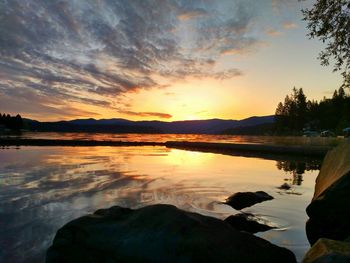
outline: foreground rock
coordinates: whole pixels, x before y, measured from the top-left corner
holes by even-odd
[[[306,225],[306,230],[308,238],[311,244],[314,244],[321,237],[337,240],[343,240],[350,236],[350,162],[350,141],[337,147],[328,153],[324,160],[319,174],[316,181],[315,191],[313,199],[311,203],[307,208],[306,211],[310,219],[308,221]]]
[[[261,191],[256,191],[258,192],[240,192],[236,193],[231,196],[226,200],[225,204],[229,205],[235,209],[240,210],[244,208],[249,207],[255,204],[274,199],[274,198],[265,192]]]
[[[180,210],[173,206],[167,205],[154,205],[135,210],[118,207],[114,207],[97,211],[93,214],[76,219],[67,224],[58,231],[52,245],[48,250],[46,263],[64,262],[173,262],[270,262],[296,262],[294,254],[285,248],[281,248],[253,235],[237,231],[222,220]]]
[[[290,190],[291,188],[291,186],[289,184],[285,183],[280,186],[276,188],[279,188],[277,189],[284,190]]]
[[[302,262],[305,263],[320,263],[324,262],[341,263],[346,263],[350,262],[350,243],[346,242],[336,241],[328,239],[322,239],[324,238],[318,240],[306,254]]]
[[[224,220],[226,222],[236,229],[236,230],[243,231],[251,233],[254,233],[267,231],[273,229],[274,227],[264,224],[259,223],[257,218],[252,214],[246,213],[243,213],[239,214],[230,216]]]

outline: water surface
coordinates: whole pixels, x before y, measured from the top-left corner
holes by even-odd
[[[57,230],[67,222],[82,215],[93,212],[98,209],[117,205],[134,208],[157,203],[172,204],[180,208],[223,219],[239,212],[221,202],[237,191],[254,191],[263,190],[276,198],[243,210],[257,215],[278,228],[258,235],[276,244],[291,249],[300,259],[309,246],[304,229],[307,218],[305,208],[312,198],[314,184],[320,160],[271,160],[186,151],[161,147],[22,147],[0,149],[0,262],[43,262],[46,249],[49,247]],[[293,186],[289,192],[276,188],[286,182]]]
[[[32,139],[55,139],[78,140],[116,141],[139,142],[155,142],[178,141],[203,142],[235,143],[254,144],[292,145],[329,146],[335,146],[342,142],[345,138],[337,137],[339,138],[331,137],[313,137],[291,136],[258,136],[236,135],[218,135],[196,134],[127,134],[105,133],[84,133],[78,132],[74,133],[54,132],[24,132],[19,135],[17,134],[0,135],[0,138],[8,137],[15,138],[13,137]]]

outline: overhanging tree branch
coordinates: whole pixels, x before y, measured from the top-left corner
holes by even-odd
[[[328,66],[333,59],[334,62],[333,71],[336,72],[340,71],[344,80],[343,86],[350,88],[350,0],[317,0],[311,8],[302,10],[304,16],[303,20],[307,22],[307,27],[309,31],[308,37],[313,38],[317,38],[326,44],[326,48],[320,52],[319,57],[321,65]]]

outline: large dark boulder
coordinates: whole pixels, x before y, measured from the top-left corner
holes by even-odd
[[[294,254],[285,248],[281,248],[251,234],[239,232],[222,220],[180,210],[173,206],[167,205],[154,205],[135,210],[115,206],[109,209],[98,210],[94,214],[85,216],[69,222],[58,231],[52,245],[47,252],[46,263],[71,262],[156,262],[247,262],[251,263],[256,262],[279,262],[296,262]]]
[[[308,238],[311,244],[313,244],[320,238],[327,238],[337,240],[343,240],[350,236],[350,141],[340,145],[326,155],[319,174],[316,180],[315,191],[311,204],[306,209],[309,219],[306,225],[306,230]]]
[[[226,200],[225,204],[229,205],[235,209],[240,210],[244,208],[252,206],[252,205],[273,199],[273,197],[263,191],[259,191],[255,192],[239,192],[232,195]]]

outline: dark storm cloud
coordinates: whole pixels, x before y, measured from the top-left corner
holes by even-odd
[[[112,98],[128,92],[143,89],[162,87],[155,76],[161,76],[170,78],[205,77],[224,79],[242,75],[238,69],[215,70],[216,61],[223,54],[243,53],[257,42],[249,33],[249,28],[258,5],[255,1],[231,0],[224,1],[194,0],[59,0],[0,0],[0,92],[9,98],[21,96],[29,90],[35,95],[28,98],[42,107],[76,102],[112,108]],[[182,27],[194,30],[193,34],[183,35]],[[144,116],[155,114],[146,112]]]

